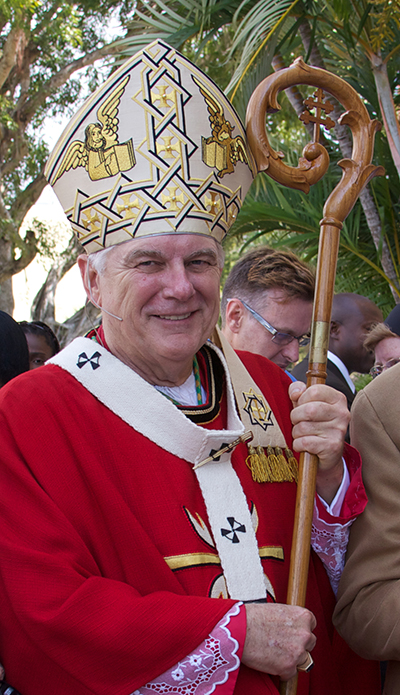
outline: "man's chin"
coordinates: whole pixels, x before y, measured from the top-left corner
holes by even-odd
[[[287,370],[291,365],[293,363],[289,362],[283,362],[279,361],[271,360],[272,361],[279,367],[283,370]]]
[[[178,332],[177,334],[173,334],[166,337],[165,336],[163,341],[160,340],[158,349],[160,353],[164,355],[167,359],[169,358],[174,361],[179,360],[185,361],[189,358],[193,359],[194,356],[206,341],[187,334]]]

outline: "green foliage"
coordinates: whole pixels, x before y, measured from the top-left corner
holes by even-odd
[[[319,223],[324,203],[341,176],[332,164],[329,171],[322,180],[311,188],[308,195],[296,190],[287,189],[272,180],[265,174],[258,175],[231,230],[231,236],[242,240],[241,252],[259,242],[292,250],[307,262],[316,264],[318,252],[319,234]],[[385,276],[380,266],[379,254],[372,243],[360,203],[358,202],[345,221],[341,234],[335,288],[336,292],[350,291],[369,296],[382,310],[386,316],[393,306],[393,299]]]
[[[131,55],[152,41],[158,38],[164,40],[172,46],[183,51],[186,43],[191,44],[191,49],[195,51],[197,57],[201,57],[204,49],[211,42],[220,38],[220,29],[230,25],[235,11],[240,5],[240,0],[174,0],[166,2],[162,0],[155,0],[151,3],[139,0],[136,5],[133,21],[128,24],[128,37],[119,43],[125,57]]]
[[[356,389],[357,393],[364,388],[365,388],[366,385],[372,381],[372,377],[368,374],[354,374],[353,376],[352,374],[354,384]]]
[[[276,36],[277,30],[287,13],[296,6],[297,1],[285,0],[256,0],[256,2],[249,3],[244,0],[234,17],[234,26],[238,21],[242,8],[246,7],[247,13],[238,24],[230,53],[231,58],[240,47],[240,59],[227,89],[228,93],[232,92],[246,73],[254,59],[266,44],[273,32]]]
[[[49,224],[34,218],[29,224],[26,229],[26,231],[33,230],[38,240],[38,253],[42,264],[48,269],[50,268],[52,263],[58,260],[64,252],[60,252],[60,247],[61,241],[65,236],[65,228],[66,226],[64,222],[58,222]]]
[[[121,48],[131,54],[158,36],[184,52],[228,92],[243,120],[250,95],[257,84],[272,71],[272,57],[279,50],[287,65],[300,55],[308,59],[312,53],[313,43],[317,44],[327,68],[345,78],[362,95],[372,118],[380,117],[380,109],[378,95],[369,59],[376,37],[380,37],[380,47],[390,58],[400,43],[398,16],[398,0],[378,0],[374,4],[364,0],[296,0],[248,0],[228,2],[215,0],[155,0],[151,3],[138,2],[134,20],[129,27],[129,34]],[[283,188],[263,175],[257,177],[248,195],[227,243],[226,271],[244,249],[253,244],[266,242],[291,247],[307,260],[316,262],[319,226],[325,200],[340,179],[341,171],[335,166],[341,155],[333,136],[328,135],[325,141],[332,161],[328,176],[310,190],[309,195]],[[336,286],[338,291],[359,291],[375,299],[385,312],[393,305],[393,298],[381,262],[383,239],[388,244],[395,268],[400,268],[399,221],[399,181],[385,134],[377,136],[374,163],[385,165],[388,177],[372,181],[372,189],[382,223],[382,243],[378,251],[374,245],[361,207],[358,202],[345,222],[341,237]],[[267,115],[267,130],[274,150],[283,150],[287,162],[295,166],[308,137],[285,96],[281,95],[282,110],[279,117]],[[399,65],[392,59],[388,63],[388,73],[395,99],[400,100]],[[305,49],[301,41],[299,28],[304,19],[310,24],[310,45]],[[385,23],[390,30],[385,34],[382,28]]]

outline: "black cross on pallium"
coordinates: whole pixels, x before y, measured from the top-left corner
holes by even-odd
[[[233,543],[239,543],[240,541],[239,537],[238,537],[237,533],[246,533],[246,528],[244,524],[240,524],[240,522],[237,522],[234,517],[227,517],[227,520],[231,528],[227,529],[221,528],[221,535],[227,538]]]
[[[77,366],[81,369],[89,362],[93,370],[100,368],[99,359],[102,354],[97,351],[89,358],[85,352],[81,353],[78,358]]]

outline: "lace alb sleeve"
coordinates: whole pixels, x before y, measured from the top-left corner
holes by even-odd
[[[319,517],[317,505],[315,503],[312,527],[311,542],[312,547],[319,556],[325,567],[333,590],[336,596],[340,578],[343,570],[349,535],[350,526],[352,525],[353,520],[344,523],[328,523]]]
[[[320,502],[327,513],[331,517],[330,521],[321,518],[319,512],[317,502],[314,503],[314,508],[311,541],[311,545],[320,558],[324,565],[326,570],[333,590],[336,595],[340,578],[343,570],[349,535],[350,527],[354,520],[350,518],[347,522],[342,519],[338,520],[336,524],[333,517],[339,517],[345,496],[350,484],[350,478],[347,466],[343,459],[343,465],[344,469],[342,482],[334,499],[330,505],[320,498]]]
[[[229,626],[231,618],[240,614],[241,603],[237,603],[229,610],[204,641],[190,654],[161,675],[135,691],[131,695],[169,694],[182,695],[211,695],[215,691],[220,695],[229,695],[233,692],[240,663],[238,655],[239,643],[232,635]],[[224,683],[226,687],[221,687]]]

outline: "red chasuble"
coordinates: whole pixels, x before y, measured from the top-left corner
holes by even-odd
[[[0,395],[0,587],[1,609],[0,652],[9,682],[25,695],[128,695],[175,664],[199,645],[235,601],[221,598],[222,571],[209,526],[203,499],[190,463],[167,452],[136,431],[102,404],[68,373],[54,364],[22,375],[2,389]],[[330,622],[334,599],[324,568],[312,552],[306,605],[317,617],[317,644],[312,654],[316,665],[310,674],[299,674],[299,695],[349,695],[358,692],[368,695],[378,693],[371,670],[336,639]],[[256,535],[264,571],[269,580],[271,601],[285,602],[296,490],[295,483],[255,483],[246,464],[247,446],[241,443],[231,457],[257,524]],[[241,353],[245,365],[268,400],[287,442],[291,445],[290,403],[287,393],[289,380],[282,370],[259,356]],[[207,383],[210,403],[184,411],[207,428],[223,429],[226,407],[222,371],[215,370],[215,388],[209,388],[213,370],[207,370],[207,351],[199,355],[203,383]],[[241,666],[234,694],[239,695],[276,695],[277,679]],[[353,476],[350,515],[357,514],[364,503],[359,474]],[[159,426],[155,412],[147,413],[155,428]],[[351,671],[350,685],[342,666]],[[352,454],[346,455],[351,469]]]

